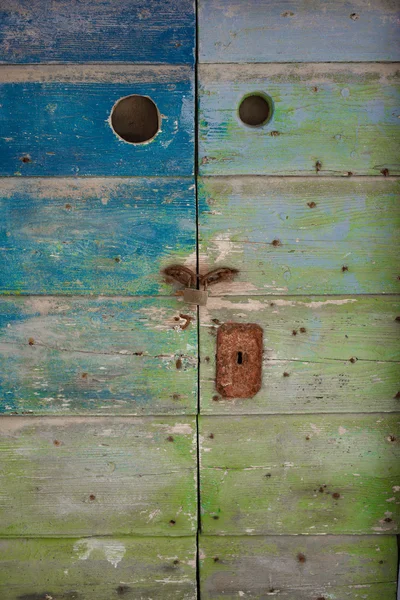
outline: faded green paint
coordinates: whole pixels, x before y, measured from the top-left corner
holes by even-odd
[[[201,261],[218,266],[227,264],[240,270],[233,283],[213,287],[210,293],[267,295],[272,294],[330,294],[391,293],[400,291],[398,261],[400,236],[399,183],[396,179],[374,178],[330,178],[212,177],[201,179],[199,187],[200,214],[199,219],[199,249]]]
[[[348,415],[344,414],[318,415],[314,414],[309,416],[279,416],[201,417],[200,422],[201,448],[201,479],[202,529],[207,534],[391,534],[397,533],[400,517],[400,415],[375,414],[371,415]]]
[[[197,488],[196,465],[196,425],[194,419],[166,417],[162,418],[72,417],[66,418],[4,417],[0,421],[0,450],[6,458],[0,477],[0,536],[44,536],[149,535],[169,536],[192,535],[197,527],[196,504]]]
[[[0,540],[0,553],[5,557],[0,574],[0,595],[3,600],[45,600],[46,596],[55,600],[108,600],[121,597],[130,599],[137,598],[160,600],[196,600],[196,541],[194,536],[185,538],[109,538],[53,539],[26,539]]]
[[[400,174],[399,157],[398,93],[396,87],[398,65],[386,64],[306,64],[206,65],[199,65],[200,100],[199,165],[201,175],[263,174],[268,175],[346,175],[350,172],[355,175],[378,175],[385,168],[392,174]],[[247,127],[235,116],[240,99],[251,92],[268,94],[276,105],[273,117],[267,125],[259,128]]]
[[[200,308],[200,349],[201,409],[203,413],[220,414],[343,412],[371,412],[398,411],[400,406],[397,394],[400,390],[399,371],[400,356],[398,343],[400,324],[396,319],[400,314],[400,304],[397,297],[372,296],[276,297],[269,298],[257,297],[230,296],[222,298],[210,298],[207,307]],[[264,350],[262,388],[252,399],[224,399],[216,393],[215,378],[216,330],[219,323],[230,322],[256,322],[264,329]]]
[[[0,384],[1,404],[0,412],[12,413],[57,414],[195,414],[197,403],[197,334],[195,310],[174,298],[126,298],[32,297],[6,298],[0,299],[0,361],[2,376]]]
[[[370,600],[395,600],[397,569],[397,547],[395,535],[378,539],[374,536],[275,536],[262,537],[258,536],[201,536],[199,541],[200,548],[201,597],[205,599],[235,599],[241,596],[245,598],[264,599],[268,595],[281,597],[290,600],[306,600],[321,598],[332,600],[364,598]]]

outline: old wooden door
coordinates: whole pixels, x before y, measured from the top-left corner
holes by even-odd
[[[0,46],[1,210],[0,323],[1,398],[0,597],[5,600],[54,600],[280,598],[291,600],[395,600],[400,481],[399,452],[399,274],[396,262],[398,247],[399,104],[397,94],[398,16],[393,2],[295,2],[220,0],[154,0],[55,2],[2,0]],[[215,380],[222,332],[226,323],[262,327],[261,389],[245,399]],[[196,277],[222,266],[233,273],[209,286],[206,306],[184,303],[184,276],[165,277],[177,264],[195,274],[186,284],[196,287]],[[248,381],[252,353],[236,340],[222,358],[237,380]]]

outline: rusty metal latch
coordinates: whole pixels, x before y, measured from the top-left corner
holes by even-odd
[[[164,273],[166,277],[174,280],[181,284],[185,285],[183,296],[184,301],[188,303],[203,306],[207,304],[209,286],[224,281],[229,281],[238,273],[237,269],[226,267],[219,267],[203,275],[197,274],[187,267],[180,265],[173,265],[164,269]]]
[[[217,334],[216,379],[216,389],[224,398],[251,398],[260,390],[262,382],[263,332],[262,328],[256,324],[227,323],[219,327]]]

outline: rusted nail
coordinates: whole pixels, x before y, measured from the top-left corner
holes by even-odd
[[[32,158],[28,155],[23,155],[25,156],[20,157],[20,161],[24,163],[28,163],[32,162],[31,159]]]
[[[167,437],[167,441],[169,442],[173,442],[174,440],[173,435],[172,437],[171,435]]]
[[[349,360],[349,362],[350,362],[354,364],[357,360],[357,358],[353,357],[352,356]]]
[[[312,202],[307,203],[308,207],[310,208],[314,208],[318,205],[313,201],[310,201]]]
[[[34,338],[30,337],[32,338],[29,338],[28,342],[30,346],[32,346],[36,343],[35,342]]]
[[[275,137],[280,136],[280,132],[275,130],[270,132],[270,136]]]
[[[284,372],[283,375],[283,377],[288,377],[291,375],[287,372]]]
[[[305,563],[306,561],[306,557],[303,553],[299,553],[297,556],[298,561],[301,563]]]
[[[90,501],[94,501],[96,498],[97,497],[93,494],[90,494],[89,499]]]
[[[176,361],[176,369],[181,369],[183,364],[181,358],[178,358]]]
[[[277,247],[282,246],[282,242],[278,239],[274,239],[271,243],[272,246]]]
[[[336,492],[332,494],[332,497],[335,499],[339,499],[340,497],[340,493]]]
[[[321,171],[322,167],[322,163],[320,161],[316,161],[315,166],[316,171],[317,173]]]
[[[383,169],[381,169],[380,173],[384,176],[386,177],[389,176],[389,169],[385,168]]]
[[[343,273],[344,272],[349,271],[349,267],[345,265],[343,265],[341,269]]]
[[[306,333],[306,328],[305,327],[301,327],[300,330],[301,333]]]

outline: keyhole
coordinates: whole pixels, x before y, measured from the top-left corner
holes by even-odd
[[[243,363],[243,354],[240,350],[238,353],[237,351],[237,364],[242,365]]]

